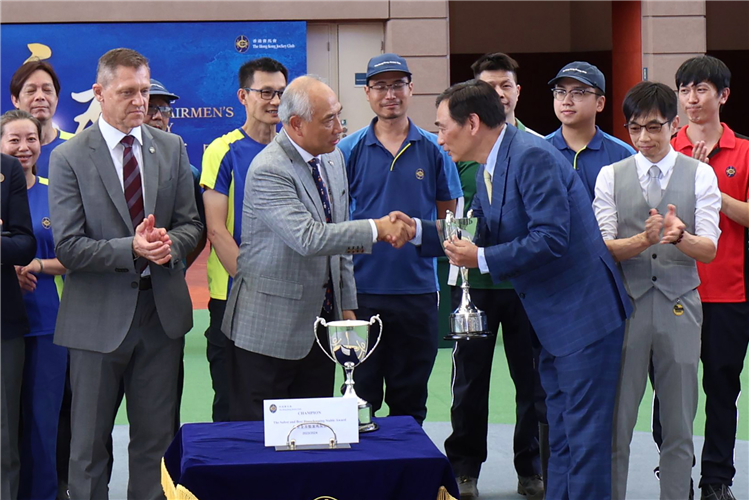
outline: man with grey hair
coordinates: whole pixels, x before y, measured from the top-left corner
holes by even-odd
[[[124,383],[130,429],[128,499],[147,500],[164,498],[160,482],[160,461],[173,437],[180,356],[186,332],[192,328],[192,306],[184,276],[184,257],[196,246],[202,229],[195,203],[192,174],[184,144],[180,137],[143,124],[149,102],[150,74],[147,58],[130,49],[114,49],[101,56],[93,91],[102,108],[100,120],[52,152],[50,164],[50,208],[56,255],[68,270],[55,330],[55,343],[69,348],[72,409],[69,490],[71,499],[108,499],[108,441],[111,436],[120,384]]]
[[[342,153],[336,148],[343,128],[339,119],[341,105],[332,89],[315,77],[305,76],[293,80],[284,92],[279,109],[283,130],[251,163],[247,177],[242,214],[242,232],[236,274],[228,300],[222,328],[229,340],[230,420],[262,420],[264,399],[332,396],[335,366],[315,344],[312,327],[317,315],[327,319],[355,319],[353,312],[357,307],[352,255],[371,252],[374,242],[386,241],[399,248],[413,235],[411,228],[388,216],[375,220],[349,221],[348,184]]]

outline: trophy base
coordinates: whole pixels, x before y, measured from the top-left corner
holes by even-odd
[[[443,337],[444,340],[449,341],[456,341],[477,339],[490,337],[492,334],[488,332],[468,332],[464,333],[451,333]]]
[[[366,424],[362,423],[359,424],[359,433],[366,433],[375,431],[379,429],[379,425],[377,423],[371,422]]]
[[[379,429],[379,424],[372,422],[372,408],[370,404],[361,400],[358,408],[359,430],[360,433],[366,433],[375,431]]]

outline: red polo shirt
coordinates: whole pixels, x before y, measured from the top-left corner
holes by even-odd
[[[719,240],[716,258],[709,264],[697,263],[701,284],[698,289],[702,301],[716,303],[735,303],[747,301],[745,276],[746,248],[745,227],[730,219],[721,211],[719,226],[722,232]],[[709,163],[717,177],[720,191],[740,201],[747,201],[749,197],[749,140],[739,137],[723,122],[723,133],[717,146],[709,155]],[[672,145],[675,150],[691,157],[693,147],[686,133],[688,126],[684,126],[672,140]]]

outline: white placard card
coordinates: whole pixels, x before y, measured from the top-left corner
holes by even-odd
[[[264,430],[265,446],[286,446],[289,434],[293,430],[293,438],[297,445],[328,445],[332,436],[331,428],[334,433],[338,444],[359,443],[358,402],[356,398],[330,398],[281,399],[264,401]]]

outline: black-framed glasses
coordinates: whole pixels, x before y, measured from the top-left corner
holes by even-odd
[[[581,102],[584,98],[586,94],[592,94],[598,96],[603,96],[603,94],[598,93],[592,90],[584,89],[573,89],[569,91],[559,88],[552,88],[551,91],[554,97],[558,101],[564,101],[568,94],[570,95],[573,102]]]
[[[654,121],[644,125],[633,122],[627,123],[623,125],[628,131],[631,135],[636,135],[640,134],[643,128],[650,134],[657,134],[661,132],[663,126],[672,122],[668,120],[661,123],[661,122]]]
[[[400,93],[404,91],[408,86],[410,82],[399,81],[392,84],[383,84],[379,83],[374,85],[368,86],[369,89],[374,91],[379,92],[385,93],[392,89],[394,93]]]
[[[173,108],[170,106],[163,106],[149,105],[147,111],[147,116],[153,117],[157,112],[161,112],[162,117],[169,118],[172,116]]]
[[[271,101],[277,95],[280,99],[285,91],[283,90],[263,89],[243,88],[243,90],[248,91],[256,92],[260,94],[260,97],[264,100]]]

